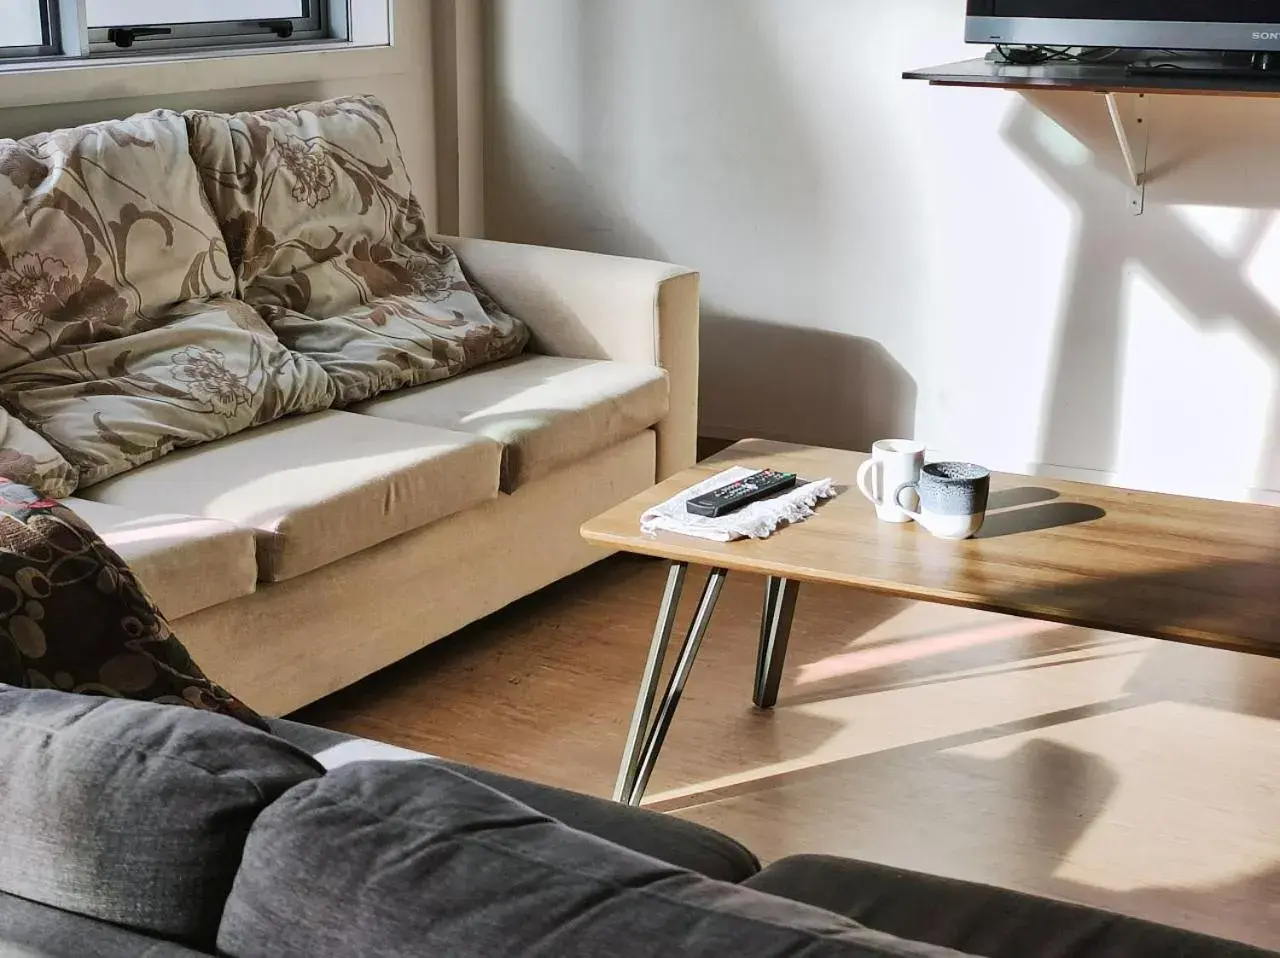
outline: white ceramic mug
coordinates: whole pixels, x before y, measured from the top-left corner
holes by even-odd
[[[861,492],[876,506],[877,516],[882,521],[900,523],[911,521],[911,517],[893,498],[896,490],[919,479],[925,456],[924,444],[909,440],[891,439],[876,441],[872,448],[872,457],[860,467],[857,477],[857,484]]]

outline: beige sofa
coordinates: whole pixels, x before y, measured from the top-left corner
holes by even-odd
[[[166,453],[138,441],[121,445],[139,464],[73,455],[66,427],[77,416],[117,416],[110,437],[129,424],[127,415],[101,403],[144,400],[97,372],[76,385],[78,405],[65,407],[66,383],[51,386],[46,357],[17,371],[0,371],[0,397],[10,413],[4,452],[26,462],[43,437],[85,477],[66,500],[131,563],[197,661],[214,678],[263,713],[282,715],[341,688],[602,557],[577,535],[581,522],[694,461],[698,330],[698,275],[671,265],[584,253],[444,237],[468,277],[529,328],[529,346],[522,354],[436,381],[428,348],[422,380],[321,410],[289,415]],[[113,332],[102,341],[118,352],[109,368],[127,381],[149,334],[172,335],[168,319],[127,328],[142,346],[122,351]],[[220,295],[253,304],[248,252],[228,234],[235,291],[203,290],[202,309]],[[262,309],[270,331],[238,318],[239,325],[288,344],[284,310]],[[319,354],[335,380],[347,370],[340,351]],[[0,258],[0,323],[4,322],[4,260]],[[351,326],[358,332],[386,333],[383,325]],[[436,342],[434,357],[461,355]]]

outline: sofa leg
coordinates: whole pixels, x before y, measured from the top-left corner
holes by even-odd
[[[762,618],[753,700],[758,709],[772,709],[776,704],[800,583],[796,581],[770,576],[767,580]]]
[[[613,797],[617,801],[638,805],[645,791],[699,650],[728,572],[722,568],[711,569],[695,613],[661,702],[651,722],[650,715],[665,656],[670,640],[687,565],[678,561],[671,567],[632,720],[621,766]]]

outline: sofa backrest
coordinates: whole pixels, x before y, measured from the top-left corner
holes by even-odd
[[[271,735],[225,716],[167,705],[0,685],[0,891],[34,902],[210,951],[250,828],[260,813],[288,789],[324,771],[310,756]]]

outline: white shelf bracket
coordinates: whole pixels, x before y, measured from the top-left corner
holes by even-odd
[[[1128,204],[1133,215],[1142,215],[1144,211],[1148,169],[1149,127],[1146,115],[1146,94],[1137,94],[1135,98],[1135,121],[1138,127],[1136,137],[1130,139],[1117,96],[1114,92],[1107,92],[1105,98],[1112,125],[1126,166],[1130,186]]]

